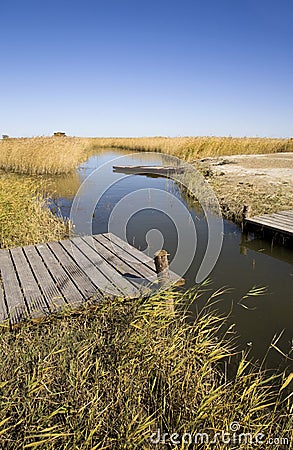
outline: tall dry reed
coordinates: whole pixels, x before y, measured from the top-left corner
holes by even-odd
[[[0,175],[0,248],[7,248],[44,242],[61,239],[68,235],[68,225],[62,220],[51,213],[42,197],[40,193],[43,188],[36,180],[26,177],[18,177],[12,175]]]
[[[240,423],[240,432],[283,438],[288,440],[287,449],[292,441],[292,408],[286,391],[290,378],[282,380],[254,370],[243,357],[228,377],[223,369],[232,356],[231,329],[225,331],[225,320],[214,313],[205,309],[188,324],[183,309],[191,301],[196,301],[197,292],[184,293],[164,292],[145,300],[109,300],[95,306],[89,306],[77,312],[65,312],[44,319],[39,323],[23,325],[12,333],[3,328],[0,334],[0,446],[4,449],[77,449],[82,450],[117,449],[196,448],[191,445],[153,445],[149,438],[159,430],[169,436],[174,432],[181,436],[188,431],[195,440],[196,432],[204,432],[211,436],[219,432],[229,433],[233,422]],[[222,450],[227,449],[227,444],[220,441],[216,443],[206,443],[200,448]],[[171,299],[180,310],[173,315],[167,307]],[[277,449],[282,447],[265,443],[261,448]],[[253,447],[237,444],[232,448],[247,449]],[[283,390],[279,391],[278,384],[282,384]]]
[[[0,169],[25,174],[49,174],[53,175],[63,173],[67,173],[75,169],[79,163],[86,159],[86,154],[87,140],[83,140],[78,138],[48,137],[37,137],[33,138],[6,139],[0,140]]]
[[[169,138],[165,137],[141,138],[87,138],[65,137],[37,137],[33,138],[6,139],[0,140],[0,169],[27,174],[58,174],[71,172],[91,154],[96,152],[98,148],[116,148],[134,151],[151,151],[165,153],[176,156],[190,162],[195,159],[210,156],[215,156],[239,154],[254,154],[293,151],[293,139],[253,138],[211,137],[191,137]]]
[[[152,138],[97,138],[92,140],[92,144],[101,147],[111,147],[139,151],[152,151],[166,153],[190,161],[198,158],[242,154],[260,154],[293,151],[293,139],[263,138],[244,138],[222,137],[183,137],[177,138],[156,137]]]

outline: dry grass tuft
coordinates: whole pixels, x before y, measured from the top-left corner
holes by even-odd
[[[243,154],[260,154],[293,151],[293,139],[263,138],[247,138],[219,137],[183,137],[177,138],[155,137],[153,138],[97,138],[92,140],[92,144],[99,147],[108,147],[126,149],[138,151],[152,151],[166,153],[183,159],[189,162],[201,157]]]
[[[291,439],[292,423],[289,400],[282,400],[274,377],[270,378],[263,373],[253,372],[244,358],[235,368],[234,375],[227,379],[222,370],[231,355],[230,331],[219,333],[224,323],[223,319],[207,310],[200,313],[190,325],[186,321],[186,315],[180,311],[174,315],[166,312],[166,305],[171,299],[182,307],[198,295],[194,292],[185,293],[165,292],[152,297],[148,301],[115,299],[95,306],[88,306],[78,312],[64,312],[43,320],[39,323],[23,325],[12,333],[2,327],[0,353],[0,447],[11,450],[31,448],[54,449],[145,449],[166,447],[151,445],[150,436],[160,428],[161,432],[182,434],[187,431],[194,437],[197,432],[215,433],[220,431],[229,432],[229,424],[237,420],[241,426],[241,431],[255,435],[259,433]],[[204,444],[206,449],[227,449],[227,444]],[[189,448],[180,444],[167,447],[175,449]],[[252,448],[237,444],[235,448]],[[269,445],[273,449],[282,448],[275,445]]]
[[[0,175],[0,248],[7,248],[44,242],[61,239],[68,236],[68,224],[67,224],[52,214],[46,205],[40,194],[42,187],[39,182],[27,177],[17,177],[13,175]]]
[[[63,173],[67,173],[74,170],[80,162],[86,159],[87,155],[86,151],[87,141],[79,138],[37,137],[35,138],[30,138],[8,139],[0,140],[0,168],[6,171],[10,171],[25,174],[49,174],[53,175]]]
[[[99,148],[116,148],[134,151],[150,151],[166,153],[190,161],[207,156],[214,156],[240,154],[254,154],[293,151],[293,139],[287,139],[211,137],[191,137],[169,138],[165,137],[135,138],[101,138],[53,137],[37,137],[35,138],[12,138],[0,140],[0,167],[4,170],[27,174],[58,174],[71,172],[92,153]]]

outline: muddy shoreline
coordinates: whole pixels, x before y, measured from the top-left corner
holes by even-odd
[[[204,158],[194,162],[195,167],[203,173],[206,179],[210,184],[218,198],[222,211],[224,217],[237,223],[241,223],[242,217],[243,205],[250,205],[252,215],[255,215],[293,209],[293,153],[286,153],[282,153],[258,155],[246,155],[224,156],[213,158]]]

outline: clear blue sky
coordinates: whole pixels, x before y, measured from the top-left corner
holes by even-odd
[[[0,90],[0,133],[15,136],[49,135],[56,131],[66,131],[69,135],[92,136],[212,135],[253,136],[293,136],[293,0],[81,0],[77,2],[72,0],[0,0]]]

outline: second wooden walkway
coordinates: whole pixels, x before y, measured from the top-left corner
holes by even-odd
[[[142,295],[149,295],[157,285],[154,261],[146,255],[112,234],[108,233],[92,236],[76,237],[72,239],[31,246],[19,247],[8,250],[0,250],[0,321],[2,322],[9,318],[12,325],[21,321],[28,317],[38,318],[69,305],[76,306],[90,299],[101,299],[106,296],[138,297]],[[170,271],[170,278],[173,282],[179,278]]]
[[[281,211],[276,213],[261,215],[249,218],[244,219],[246,229],[249,231],[253,231],[257,233],[261,233],[265,237],[267,236],[274,239],[282,240],[286,243],[292,244],[293,236],[293,210],[289,210],[287,211]]]

